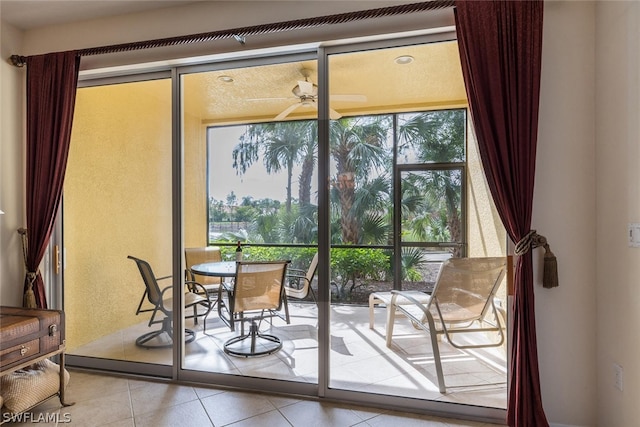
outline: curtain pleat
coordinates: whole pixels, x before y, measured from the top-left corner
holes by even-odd
[[[43,281],[39,268],[52,232],[61,199],[70,141],[80,60],[80,56],[74,51],[68,51],[27,57],[27,125],[26,216],[28,243],[25,254],[26,274],[24,286],[25,298],[25,306],[34,305],[39,308],[47,308],[47,304]]]
[[[540,81],[543,9],[543,0],[528,1],[456,1],[455,18],[463,73],[470,109],[485,173],[496,207],[508,234],[513,242],[519,242],[530,232],[534,187]],[[508,425],[520,427],[539,427],[548,426],[542,405],[539,377],[535,320],[532,257],[529,251],[518,258],[515,269],[512,337],[511,372],[507,418]]]

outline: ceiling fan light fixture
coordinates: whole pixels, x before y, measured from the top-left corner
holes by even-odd
[[[404,65],[412,63],[414,61],[414,57],[410,55],[401,55],[403,56],[399,56],[394,59],[394,62],[399,65]]]
[[[225,83],[230,83],[234,82],[234,79],[230,76],[226,75],[222,75],[218,77],[218,80]]]
[[[306,91],[301,88],[300,84],[298,84],[292,89],[292,93],[297,97],[302,97],[304,96],[309,97],[313,97],[317,96],[318,92],[318,88],[317,85],[313,84],[309,84],[310,87],[306,88],[308,89],[312,89]]]

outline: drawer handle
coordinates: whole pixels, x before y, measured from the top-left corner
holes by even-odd
[[[57,329],[57,325],[55,324],[49,326],[49,336],[51,336],[52,337],[56,335]]]
[[[28,354],[28,352],[30,348],[23,345],[24,346],[21,346],[20,352],[21,356],[24,356],[27,352]]]

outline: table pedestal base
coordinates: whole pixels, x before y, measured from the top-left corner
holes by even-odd
[[[282,348],[282,344],[281,339],[273,335],[261,333],[255,320],[252,320],[249,332],[245,334],[230,339],[225,342],[224,347],[225,353],[235,356],[245,357],[266,355],[274,353]]]

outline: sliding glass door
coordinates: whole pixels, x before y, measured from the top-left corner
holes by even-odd
[[[317,250],[317,110],[317,66],[314,52],[307,55],[284,56],[259,65],[249,60],[183,69],[180,74],[182,135],[184,158],[184,250],[207,247],[216,253],[216,259],[223,262],[235,260],[239,243],[244,261],[290,260],[289,268],[306,271]],[[244,378],[282,380],[315,386],[318,378],[317,307],[309,293],[290,292],[286,307],[267,313],[269,317],[255,324],[262,334],[273,335],[282,342],[281,350],[263,357],[237,357],[225,351],[226,343],[251,327],[247,322],[229,320],[228,308],[232,305],[234,278],[217,278],[223,288],[223,292],[210,294],[216,306],[196,342],[184,346],[184,375],[208,375],[214,381],[236,383]],[[189,261],[185,266],[188,271],[192,266]]]
[[[79,89],[64,205],[65,304],[71,320],[68,328],[71,363],[171,377],[182,380],[331,398],[405,408],[500,418],[506,406],[506,348],[462,352],[445,340],[439,342],[448,389],[444,392],[438,387],[433,346],[427,335],[406,319],[398,318],[393,340],[386,342],[387,303],[393,289],[432,293],[442,263],[451,257],[504,256],[506,237],[490,201],[471,128],[454,34],[445,34],[308,49],[293,54],[254,52],[171,70],[171,76],[139,76],[133,81],[98,81]],[[281,307],[253,325],[243,324],[241,316],[227,317],[235,286],[233,274],[204,274],[203,263],[214,269],[234,259],[239,245],[245,261],[290,260],[289,269],[300,273],[298,279],[287,279]],[[283,348],[262,357],[238,357],[225,350],[225,345],[245,329],[278,337]],[[170,312],[151,305],[141,271],[130,255],[148,262],[156,279],[172,276]],[[169,332],[168,345],[145,349],[140,336],[164,328]],[[213,308],[182,309],[185,292],[195,292]],[[207,256],[194,261],[186,254],[198,252]]]
[[[329,216],[331,220],[330,249],[330,310],[329,395],[344,396],[346,391],[376,394],[365,398],[389,402],[398,397],[422,400],[427,406],[455,412],[455,404],[469,404],[492,408],[506,408],[506,348],[471,352],[458,349],[442,338],[439,343],[447,387],[444,393],[438,383],[433,346],[428,334],[406,319],[398,318],[390,341],[387,335],[387,306],[391,298],[391,290],[419,291],[423,300],[432,292],[442,263],[452,257],[504,255],[504,241],[484,238],[497,235],[493,218],[485,216],[477,202],[467,200],[467,193],[488,198],[483,182],[467,179],[467,169],[478,169],[479,158],[467,155],[470,143],[465,90],[460,69],[458,47],[454,40],[396,46],[374,43],[326,49],[329,93],[328,160],[330,169]],[[362,96],[363,106],[353,105],[338,116],[333,112],[341,106],[332,97],[349,87],[351,97]],[[486,233],[485,237],[467,233],[468,217],[481,218],[475,225]]]

